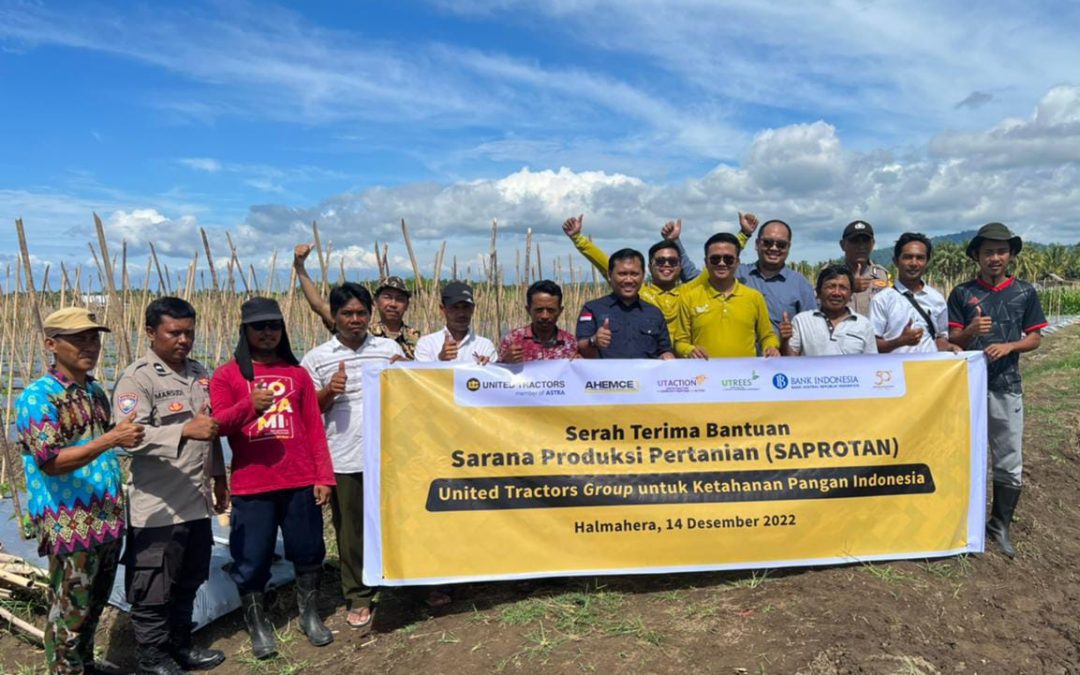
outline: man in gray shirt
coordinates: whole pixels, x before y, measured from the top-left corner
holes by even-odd
[[[189,357],[195,334],[195,309],[181,298],[166,297],[155,300],[146,308],[145,325],[151,349],[122,372],[113,396],[114,417],[119,420],[133,413],[146,430],[143,444],[130,449],[129,528],[125,561],[125,587],[137,646],[138,672],[170,675],[188,670],[203,670],[215,667],[226,659],[222,651],[194,647],[191,640],[193,603],[198,588],[208,578],[212,544],[211,515],[225,511],[228,493],[217,422],[209,413],[209,374],[201,364]]]
[[[766,222],[757,232],[755,247],[758,256],[756,262],[740,264],[736,277],[739,282],[761,292],[765,299],[773,329],[779,336],[781,323],[791,319],[801,312],[816,309],[818,305],[814,290],[806,278],[799,272],[786,266],[792,239],[791,227],[782,220],[773,219]],[[749,214],[740,214],[740,244],[744,245],[757,227],[756,216]]]

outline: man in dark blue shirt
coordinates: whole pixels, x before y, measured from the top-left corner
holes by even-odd
[[[991,223],[982,227],[968,245],[967,254],[979,263],[979,277],[954,288],[947,302],[951,342],[969,350],[983,350],[988,362],[988,433],[993,465],[993,501],[991,517],[987,524],[987,533],[1009,558],[1014,557],[1015,551],[1009,537],[1009,528],[1021,491],[1022,464],[1023,406],[1019,354],[1037,349],[1041,341],[1041,329],[1048,325],[1036,292],[1032,286],[1007,275],[1008,265],[1021,250],[1022,240],[1001,223]]]
[[[609,281],[613,289],[611,294],[586,303],[579,314],[576,332],[580,354],[586,358],[625,359],[674,359],[670,337],[663,313],[657,307],[641,300],[639,295],[644,279],[644,257],[640,252],[628,248],[617,251],[609,257],[608,270]]]

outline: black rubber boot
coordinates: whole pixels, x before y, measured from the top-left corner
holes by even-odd
[[[986,531],[989,538],[996,542],[1004,554],[1011,559],[1015,557],[1015,550],[1010,539],[1009,532],[1014,513],[1021,494],[1021,488],[1002,484],[993,483],[993,501],[990,520],[986,523]]]
[[[137,675],[183,675],[184,671],[165,649],[156,645],[146,646],[138,644],[137,651]]]
[[[299,626],[313,646],[325,646],[333,641],[333,634],[323,623],[318,613],[317,600],[321,571],[296,574],[296,592],[299,611]]]
[[[225,661],[225,655],[223,651],[198,647],[193,645],[191,636],[194,625],[189,623],[181,626],[173,624],[170,636],[170,652],[176,662],[186,670],[211,670]]]
[[[251,639],[253,656],[257,659],[265,659],[277,653],[273,627],[267,618],[264,606],[263,593],[244,593],[241,597],[245,623]]]

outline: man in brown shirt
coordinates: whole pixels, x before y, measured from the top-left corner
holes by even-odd
[[[129,482],[129,531],[125,561],[125,585],[137,647],[139,672],[169,674],[214,668],[226,659],[222,651],[195,647],[191,641],[193,604],[198,587],[208,579],[212,545],[211,515],[225,511],[228,493],[217,422],[209,413],[209,372],[189,356],[195,337],[195,309],[181,298],[165,297],[154,301],[146,308],[145,329],[151,342],[148,352],[122,372],[113,396],[114,417],[119,420],[135,413],[135,420],[146,428],[143,443],[129,450],[132,458]]]

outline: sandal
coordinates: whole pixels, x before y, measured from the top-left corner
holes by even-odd
[[[358,631],[360,637],[365,636],[371,632],[376,609],[372,608],[353,609],[348,612],[346,617],[346,621],[349,626]],[[368,609],[368,614],[366,619],[361,619],[363,609]]]

